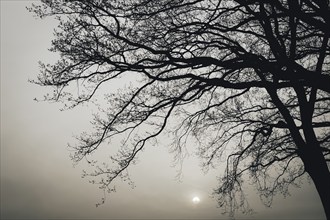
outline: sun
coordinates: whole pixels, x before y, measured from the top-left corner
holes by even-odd
[[[196,196],[192,199],[192,201],[194,204],[198,204],[200,202],[200,198]]]

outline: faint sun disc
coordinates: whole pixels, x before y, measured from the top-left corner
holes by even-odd
[[[193,198],[192,201],[194,204],[198,204],[200,202],[200,198],[196,196],[196,197]]]

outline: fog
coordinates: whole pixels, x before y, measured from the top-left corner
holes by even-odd
[[[183,176],[180,180],[176,179],[178,167],[173,167],[173,157],[165,146],[168,140],[160,140],[158,146],[150,146],[141,155],[137,164],[130,168],[129,172],[136,186],[134,190],[124,182],[117,181],[117,192],[107,196],[106,203],[98,208],[94,206],[104,194],[96,186],[81,178],[82,169],[86,168],[84,164],[74,167],[69,157],[68,142],[74,142],[73,136],[82,131],[90,129],[91,110],[88,106],[66,111],[59,111],[63,104],[33,101],[35,97],[39,98],[51,91],[28,82],[29,79],[35,79],[38,72],[38,61],[53,62],[57,59],[57,54],[51,54],[48,50],[52,37],[52,32],[57,23],[50,19],[42,20],[36,19],[24,8],[30,5],[33,1],[1,1],[1,219],[49,218],[60,219],[94,219],[98,218],[115,219],[139,218],[148,219],[228,219],[217,206],[216,200],[209,196],[217,184],[217,177],[219,170],[211,170],[206,174],[201,171],[198,158],[192,155],[186,159],[182,169]],[[253,191],[249,191],[250,205],[256,210],[255,214],[247,216],[238,213],[237,219],[325,219],[321,202],[313,185],[304,181],[300,189],[292,188],[292,195],[286,198],[279,196],[275,198],[272,208],[267,208],[263,206]],[[191,201],[196,195],[201,199],[197,205]]]

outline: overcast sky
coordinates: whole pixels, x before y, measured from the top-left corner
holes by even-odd
[[[66,144],[74,140],[73,136],[82,131],[89,129],[90,111],[88,107],[67,111],[60,111],[61,104],[32,101],[36,97],[42,97],[48,90],[32,84],[27,81],[35,78],[38,72],[38,60],[53,63],[57,56],[48,51],[52,37],[52,31],[56,24],[53,20],[36,20],[25,8],[33,1],[7,1],[1,0],[1,218],[5,219],[16,218],[44,218],[67,219],[71,218],[86,219],[104,218],[109,219],[137,218],[166,219],[228,219],[217,206],[216,201],[209,196],[216,183],[217,170],[213,170],[206,174],[200,171],[198,159],[193,157],[187,159],[183,167],[183,176],[180,182],[175,179],[177,168],[171,167],[172,156],[162,144],[148,148],[139,159],[139,163],[129,170],[137,188],[132,189],[124,183],[118,182],[117,192],[107,197],[106,204],[97,208],[95,206],[103,194],[97,187],[81,177],[82,166],[73,167]],[[300,189],[292,189],[292,196],[285,198],[279,196],[275,198],[272,208],[267,208],[262,205],[253,191],[248,193],[251,206],[255,208],[256,214],[248,216],[237,214],[237,218],[250,219],[325,219],[322,206],[319,198],[313,185],[305,183]],[[198,196],[201,200],[197,205],[192,202],[193,196]]]

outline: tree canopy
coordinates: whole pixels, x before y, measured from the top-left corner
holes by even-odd
[[[123,141],[118,154],[112,156],[113,164],[97,165],[94,173],[85,173],[98,179],[102,190],[113,191],[112,184],[116,178],[127,178],[126,171],[143,149],[161,133],[167,132],[173,135],[172,149],[176,157],[180,158],[188,140],[195,140],[204,167],[217,166],[221,163],[227,164],[225,170],[219,181],[219,185],[215,190],[219,204],[232,214],[237,208],[246,206],[242,182],[248,176],[266,205],[271,205],[272,197],[278,192],[286,194],[289,186],[294,184],[307,172],[317,188],[328,218],[330,218],[330,175],[329,171],[330,153],[330,8],[328,0],[273,0],[269,1],[247,0],[159,0],[67,1],[43,1],[43,5],[34,5],[30,10],[40,17],[54,16],[59,20],[51,50],[60,53],[61,57],[56,64],[41,64],[41,71],[35,83],[55,88],[53,93],[46,97],[47,100],[64,101],[69,109],[99,97],[99,92],[108,93],[107,83],[122,77],[132,82],[130,86],[115,93],[111,92],[105,98],[110,106],[102,106],[94,121],[95,133],[81,135],[77,144],[72,146],[75,151],[71,158],[76,162],[90,158],[100,145],[118,135]],[[80,84],[77,95],[71,90]]]

